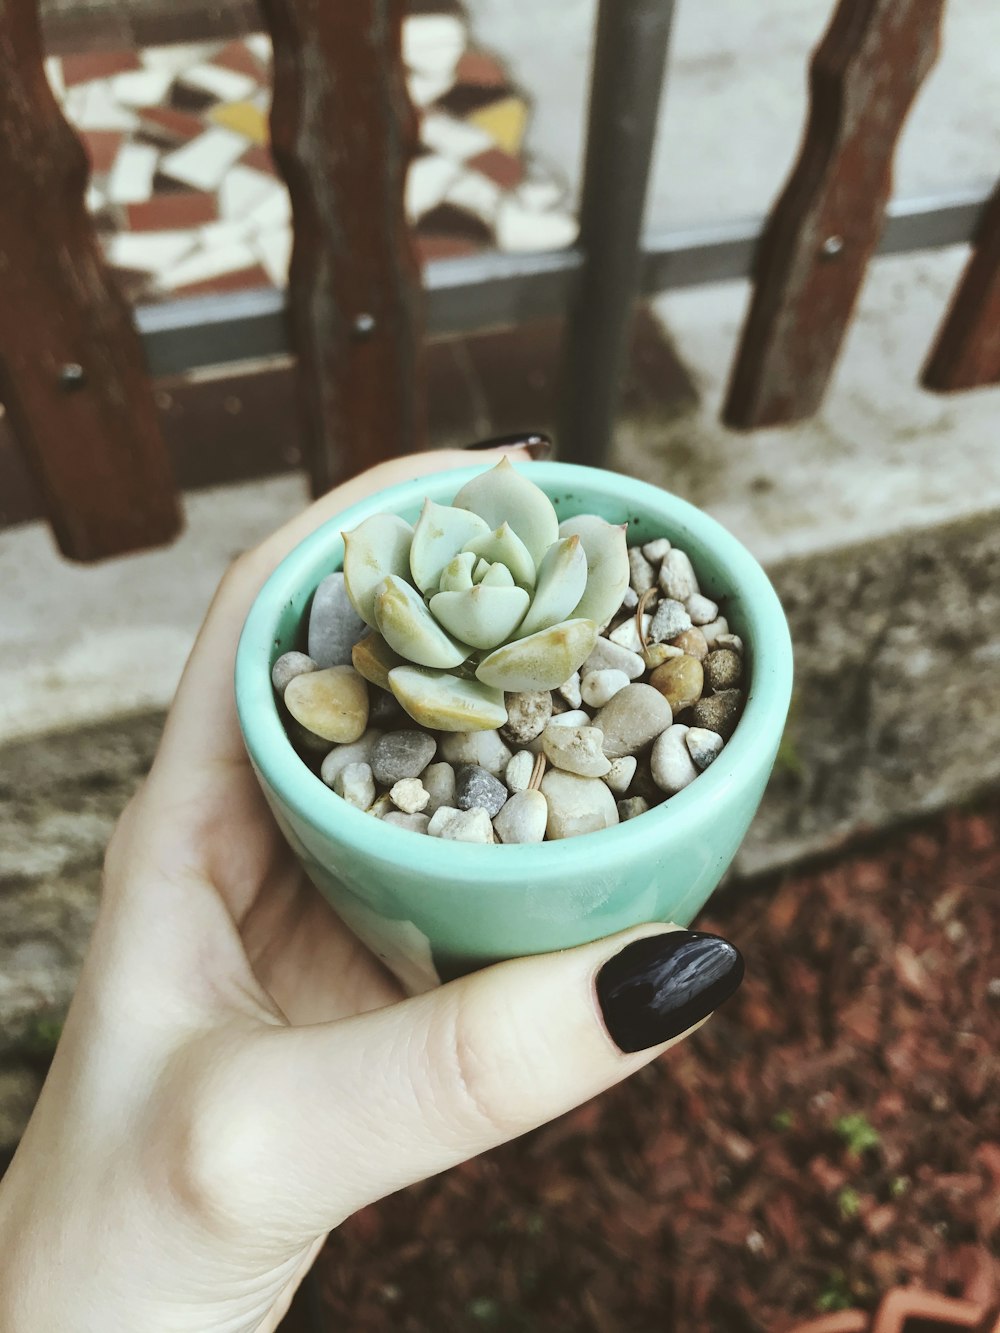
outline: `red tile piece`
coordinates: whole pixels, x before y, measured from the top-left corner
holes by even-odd
[[[218,219],[218,202],[214,194],[191,191],[180,193],[160,194],[145,202],[128,205],[126,211],[128,228],[135,232],[162,230],[181,230],[208,224]]]
[[[520,184],[524,177],[524,164],[522,159],[497,148],[487,150],[468,160],[466,164],[470,169],[478,171],[492,180],[504,190],[510,190]]]
[[[460,59],[456,68],[454,83],[473,85],[479,87],[501,88],[507,86],[508,80],[506,72],[497,60],[487,54],[476,51],[467,51]]]
[[[205,123],[201,118],[170,107],[148,107],[141,110],[142,119],[158,130],[166,132],[178,142],[185,142],[196,137],[204,131]]]
[[[252,267],[223,274],[198,282],[172,289],[178,295],[187,296],[268,287],[273,285],[267,272],[260,264]]]
[[[272,156],[268,148],[260,145],[251,145],[239,160],[240,164],[263,172],[273,176],[277,176],[277,170]]]
[[[80,132],[80,138],[87,152],[93,174],[102,174],[110,171],[125,136],[121,132],[108,130],[90,130]]]
[[[445,235],[425,235],[417,234],[414,239],[419,262],[424,263],[440,259],[460,257],[479,252],[483,247],[473,241]]]
[[[248,76],[256,80],[261,80],[262,73],[266,72],[261,64],[243,41],[234,40],[212,57],[211,63],[215,64]]]
[[[62,68],[65,85],[69,87],[94,80],[107,78],[117,74],[140,69],[141,65],[135,51],[95,51],[67,55],[62,57]]]

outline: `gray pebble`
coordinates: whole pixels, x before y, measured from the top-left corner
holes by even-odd
[[[420,779],[414,778],[405,778],[394,784],[389,794],[393,802],[401,812],[408,814],[415,814],[424,811],[429,801],[429,794]]]
[[[467,764],[479,766],[497,778],[502,774],[513,753],[504,742],[496,729],[480,731],[446,733],[441,740],[441,757],[454,765]]]
[[[504,776],[507,787],[513,793],[521,792],[528,788],[535,764],[535,756],[527,750],[523,750],[513,755],[506,768]]]
[[[330,751],[331,741],[317,735],[306,728],[293,717],[289,716],[285,720],[285,727],[290,740],[296,749],[316,755],[325,754]]]
[[[660,790],[670,795],[677,793],[697,777],[698,773],[686,744],[687,726],[680,724],[674,724],[663,732],[654,743],[650,760],[650,766],[653,779]]]
[[[611,759],[637,754],[672,723],[672,711],[669,703],[659,691],[649,685],[632,683],[614,696],[595,716],[593,722],[604,734],[604,753]]]
[[[691,713],[693,726],[717,732],[724,740],[728,740],[734,730],[740,715],[743,703],[742,691],[735,689],[729,689],[699,700],[693,706]]]
[[[559,694],[571,708],[578,709],[582,701],[580,691],[581,679],[580,672],[576,671],[558,689]]]
[[[291,651],[280,656],[275,662],[272,668],[271,677],[273,686],[279,695],[283,695],[288,683],[296,676],[314,671],[318,668],[318,663],[309,656],[301,652]]]
[[[422,730],[409,729],[386,733],[377,740],[373,748],[370,762],[375,776],[380,785],[390,789],[400,779],[419,777],[434,757],[437,746],[433,736]]]
[[[552,715],[552,697],[550,690],[507,693],[505,699],[509,719],[499,730],[500,736],[511,745],[521,746],[541,735]]]
[[[680,600],[665,597],[658,605],[649,630],[646,637],[653,643],[664,642],[671,640],[692,627],[691,619]]]
[[[383,731],[406,729],[410,726],[412,720],[392,694],[379,688],[371,688],[370,693],[371,702],[369,713],[369,724]]]
[[[635,775],[637,766],[637,759],[633,756],[624,756],[613,761],[607,773],[605,773],[603,779],[610,789],[618,796],[624,796],[628,789]]]
[[[491,844],[494,839],[491,819],[486,810],[481,808],[462,810],[452,807],[442,806],[432,815],[426,831],[432,836],[460,842]]]
[[[656,581],[656,573],[653,566],[639,548],[629,548],[628,555],[630,571],[630,587],[638,596],[654,586]]]
[[[659,571],[659,587],[667,597],[683,603],[700,591],[694,569],[686,552],[677,548],[672,548],[665,557]]]
[[[548,803],[547,837],[555,840],[601,830],[617,824],[619,819],[614,796],[604,782],[597,778],[584,777],[552,769],[542,779],[541,790]]]
[[[537,790],[522,790],[510,798],[493,820],[494,831],[503,844],[529,844],[543,842],[548,819],[548,803],[542,792]]]
[[[625,822],[647,812],[650,808],[649,802],[640,796],[635,796],[617,801],[617,808],[620,822]]]
[[[308,652],[320,668],[352,664],[351,650],[354,644],[368,632],[368,628],[358,615],[348,597],[344,573],[338,572],[329,575],[320,582],[313,597],[308,626]]]
[[[654,564],[659,564],[664,559],[671,549],[671,544],[669,540],[661,537],[644,544],[641,549],[647,560]]]
[[[332,789],[347,802],[358,809],[367,810],[375,800],[375,784],[371,766],[366,762],[354,762],[342,767],[336,776]]]
[[[374,745],[383,733],[379,729],[369,728],[357,742],[336,746],[328,753],[321,766],[320,775],[323,782],[330,787],[334,787],[337,776],[348,764],[362,763],[369,764]]]
[[[724,743],[722,737],[716,732],[700,727],[693,726],[688,729],[685,741],[695,765],[700,771],[704,771],[722,751]]]
[[[613,669],[603,669],[588,672],[581,680],[581,693],[583,701],[590,707],[599,708],[609,701],[614,695],[629,684],[629,677],[625,672]]]
[[[704,661],[705,684],[716,692],[734,687],[740,682],[742,671],[742,661],[738,653],[730,649],[715,649],[708,654]]]
[[[448,762],[437,762],[429,765],[421,776],[421,781],[429,796],[428,804],[424,808],[424,812],[429,816],[434,814],[443,805],[455,806],[456,777],[454,769]]]
[[[593,671],[606,669],[623,671],[630,680],[635,680],[641,677],[646,669],[642,656],[603,637],[599,637],[593,651],[581,668],[581,673],[585,674]]]
[[[542,740],[543,753],[553,766],[563,771],[586,777],[603,777],[612,765],[602,749],[603,736],[599,729],[589,725],[569,727],[550,724],[543,733]]]
[[[469,810],[478,807],[484,809],[491,819],[498,813],[508,798],[508,792],[505,784],[481,767],[470,765],[463,765],[457,770],[455,806],[462,810]]]
[[[690,616],[693,624],[697,626],[711,623],[718,617],[719,609],[715,602],[699,593],[688,598],[685,603],[685,608]]]
[[[382,822],[419,833],[426,834],[429,829],[429,817],[422,813],[406,813],[396,810],[389,812],[382,817]]]

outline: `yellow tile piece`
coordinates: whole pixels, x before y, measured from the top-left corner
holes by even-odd
[[[527,124],[529,111],[526,103],[518,97],[510,96],[491,103],[471,113],[466,117],[467,121],[488,133],[502,150],[514,156],[519,152]]]
[[[264,145],[268,143],[268,121],[266,115],[250,101],[217,104],[209,113],[211,119],[214,123],[244,136],[255,144]]]

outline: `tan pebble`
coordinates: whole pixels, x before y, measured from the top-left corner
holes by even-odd
[[[657,643],[648,645],[642,656],[647,668],[654,669],[670,659],[682,656],[684,651],[682,647],[664,643]]]
[[[407,814],[418,814],[426,808],[430,799],[430,795],[419,778],[408,778],[397,781],[390,790],[390,797],[399,810]]]
[[[563,771],[586,777],[603,777],[610,769],[611,763],[602,751],[603,734],[596,728],[589,726],[564,727],[550,724],[542,736],[543,753],[553,766]]]
[[[404,660],[392,650],[379,633],[371,632],[352,647],[351,654],[354,667],[364,678],[387,692],[390,688],[388,674],[390,670],[403,664]]]
[[[707,641],[701,628],[694,626],[672,639],[671,644],[685,653],[703,662],[709,650]]]
[[[664,663],[653,671],[649,678],[649,684],[661,692],[668,701],[674,714],[688,707],[701,697],[704,686],[704,671],[701,663],[696,658],[683,654]]]
[[[355,742],[364,734],[368,720],[369,702],[366,682],[352,666],[336,666],[293,677],[286,688],[284,702],[292,716],[310,732],[329,741],[343,744]]]
[[[672,712],[669,702],[656,688],[644,683],[633,683],[616,694],[595,716],[593,724],[602,731],[604,738],[604,752],[611,760],[628,755],[636,755],[654,740],[672,722]]]

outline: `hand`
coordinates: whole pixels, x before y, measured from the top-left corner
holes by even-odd
[[[123,815],[108,848],[101,905],[82,974],[43,1094],[0,1192],[0,1326],[8,1333],[259,1333],[276,1327],[329,1229],[366,1204],[535,1127],[631,1074],[703,1018],[739,984],[743,964],[726,942],[654,925],[574,951],[506,963],[410,1000],[344,927],[302,873],[274,825],[245,756],[231,693],[237,637],[253,597],[275,564],[314,527],[365,496],[406,478],[469,462],[469,455],[450,450],[385,463],[334,491],[234,565],[220,586],[186,668],[150,776]]]

